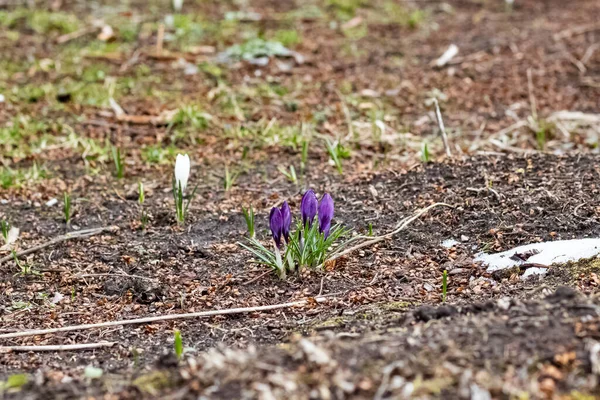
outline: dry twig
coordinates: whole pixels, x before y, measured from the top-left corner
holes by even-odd
[[[139,275],[134,275],[123,273],[93,273],[89,274],[78,274],[71,277],[76,279],[90,277],[120,277],[125,278],[145,280],[155,282],[158,280],[156,278],[152,278],[146,277]]]
[[[8,333],[0,335],[0,339],[4,339],[48,334],[60,332],[64,332],[86,330],[97,328],[103,328],[113,326],[117,326],[157,322],[162,321],[181,319],[208,317],[220,315],[227,315],[258,312],[302,306],[313,303],[315,301],[319,303],[326,301],[325,296],[292,302],[261,306],[251,307],[235,308],[179,314],[169,314],[160,316],[123,320],[111,321],[100,323],[61,327],[57,328],[42,329]]]
[[[574,36],[598,30],[600,30],[600,24],[596,23],[592,23],[594,24],[582,25],[578,26],[574,28],[570,28],[557,33],[553,35],[553,39],[556,41]]]
[[[22,346],[0,346],[0,353],[17,352],[33,352],[56,351],[63,351],[86,350],[101,348],[106,347],[112,347],[116,342],[99,342],[97,343],[76,344],[70,345],[44,345]]]
[[[119,228],[115,226],[109,226],[107,227],[95,228],[72,232],[66,234],[58,237],[40,245],[24,250],[17,252],[16,255],[17,258],[36,252],[39,250],[52,246],[58,243],[72,239],[84,238],[92,236],[107,231],[113,231]],[[0,265],[12,259],[14,255],[10,254],[11,255],[6,256],[0,260]]]

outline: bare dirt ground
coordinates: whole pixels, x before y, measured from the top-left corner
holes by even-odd
[[[599,396],[600,346],[597,262],[553,267],[544,278],[521,279],[522,270],[491,274],[473,260],[475,253],[504,251],[524,243],[600,236],[598,140],[600,133],[600,4],[594,1],[516,1],[512,8],[502,1],[415,2],[340,0],[305,2],[185,2],[181,14],[174,14],[169,2],[134,2],[128,5],[89,2],[50,2],[28,8],[0,1],[0,205],[0,218],[21,229],[14,250],[27,250],[69,232],[109,226],[102,234],[57,243],[15,260],[8,249],[0,254],[0,339],[0,371],[0,398],[331,398],[593,399]],[[241,207],[255,206],[259,236],[266,244],[269,208],[286,200],[295,211],[305,188],[332,194],[336,205],[336,220],[358,233],[380,235],[393,230],[399,220],[437,202],[451,205],[432,209],[399,234],[327,264],[324,271],[306,271],[283,280],[251,261],[251,255],[238,245],[247,233]],[[12,338],[1,337],[21,331],[232,308],[271,305],[304,300],[303,305],[269,311],[134,324]],[[173,160],[178,152],[188,152],[193,163],[191,182],[199,187],[184,227],[177,226],[171,192]],[[107,342],[113,346],[77,351],[20,351],[13,346],[69,345]],[[440,102],[453,157],[445,155],[432,100]],[[325,139],[338,142],[344,154],[340,174],[326,151]],[[116,178],[111,151],[118,146],[125,160],[125,177]],[[180,330],[186,351],[182,361],[173,356],[173,330]],[[459,47],[459,54],[442,67],[433,65],[452,43]],[[73,198],[71,224],[65,224],[62,206],[65,191]],[[449,272],[447,299],[442,299],[442,271]],[[147,189],[145,205],[138,204],[138,181]],[[280,172],[292,166],[298,171],[297,183]],[[277,43],[294,53],[274,55]],[[140,221],[142,207],[150,219],[144,228]],[[89,365],[102,370],[102,377],[92,377]],[[441,245],[447,239],[457,240],[450,249]],[[227,186],[226,171],[236,178]]]

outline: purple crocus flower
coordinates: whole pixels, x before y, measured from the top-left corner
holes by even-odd
[[[291,210],[286,200],[282,205],[280,210],[282,218],[282,234],[287,244],[289,241],[290,232],[292,219]]]
[[[278,208],[275,207],[271,209],[269,220],[271,232],[276,245],[279,248],[281,248],[281,239],[283,228],[283,220],[281,212]]]
[[[319,227],[319,231],[324,234],[324,237],[327,238],[329,234],[334,213],[334,203],[332,198],[329,194],[325,193],[322,198],[320,202],[318,211]]]
[[[301,206],[300,206],[303,224],[305,227],[308,221],[309,228],[311,226],[317,212],[318,201],[316,196],[313,190],[308,190],[304,195],[301,201]]]

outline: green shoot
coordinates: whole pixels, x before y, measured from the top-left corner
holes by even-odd
[[[186,203],[184,201],[184,197],[182,188],[181,183],[177,184],[175,179],[173,179],[173,195],[176,207],[176,217],[179,224],[183,225],[185,221],[185,216],[187,215],[187,211],[192,200],[195,196],[198,186],[196,185],[193,190]]]
[[[293,165],[292,164],[289,168],[289,173],[283,166],[279,166],[278,170],[292,183],[296,185],[298,184],[298,181],[295,169]]]
[[[539,150],[545,150],[546,146],[547,139],[546,130],[543,128],[539,128],[536,132],[536,139],[537,145]]]
[[[331,159],[336,167],[341,176],[343,174],[342,159],[345,158],[349,158],[349,151],[342,146],[339,141],[333,142],[326,138],[326,147]]]
[[[136,347],[132,347],[131,350],[133,361],[134,368],[138,368],[140,364],[140,354],[137,348]]]
[[[448,274],[447,270],[445,270],[443,271],[442,284],[442,301],[444,302],[446,301],[447,289],[447,280]]]
[[[225,169],[224,184],[224,188],[226,192],[230,191],[232,188],[239,174],[235,173],[230,173],[228,166],[226,166]]]
[[[243,161],[247,159],[250,151],[250,148],[247,146],[243,146],[241,158],[242,162]]]
[[[303,171],[306,167],[306,166],[308,159],[309,141],[310,140],[306,139],[302,141],[302,145],[301,164],[301,168]]]
[[[32,266],[19,260],[17,254],[15,250],[11,250],[11,254],[15,262],[19,268],[20,269],[20,273],[18,273],[22,276],[33,275],[40,275],[40,273],[34,270]]]
[[[116,147],[117,146],[112,146],[111,150],[112,152],[112,156],[115,168],[115,172],[116,176],[118,179],[122,179],[124,176],[124,162],[123,157],[122,157],[120,148]]]
[[[64,192],[63,199],[63,209],[64,219],[66,224],[69,224],[71,219],[71,196],[68,192]]]
[[[0,393],[9,392],[7,393],[15,392],[15,393],[28,383],[29,381],[28,375],[23,373],[24,374],[14,374],[7,377],[6,381],[0,381]]]
[[[422,144],[421,157],[422,162],[425,163],[429,163],[431,160],[431,156],[429,151],[427,142],[424,141]]]
[[[138,182],[138,202],[140,206],[141,209],[140,220],[142,227],[144,230],[148,222],[148,216],[145,210],[144,205],[145,197],[144,186],[142,182],[140,182],[142,181]]]
[[[370,115],[371,123],[371,129],[374,143],[381,143],[383,136],[385,132],[385,125],[383,121],[385,116],[383,112],[378,110],[373,109]]]
[[[247,209],[243,207],[242,206],[242,211],[245,219],[248,231],[250,238],[254,238],[255,236],[255,216],[254,211],[252,205]]]
[[[373,224],[370,222],[369,221],[368,228],[368,236],[373,236]]]
[[[7,221],[3,219],[0,223],[2,235],[3,238],[5,243],[8,243],[8,237],[10,229],[10,223]]]
[[[142,182],[140,180],[138,183],[138,201],[139,205],[143,206],[145,199],[145,195],[144,186]]]
[[[178,360],[181,360],[183,353],[183,346],[181,334],[179,330],[175,330],[174,333],[174,349]]]

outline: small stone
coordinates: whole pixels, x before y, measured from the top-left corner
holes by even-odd
[[[500,299],[499,299],[497,303],[499,309],[500,309],[505,311],[509,309],[511,304],[511,299],[508,297],[504,297]]]

